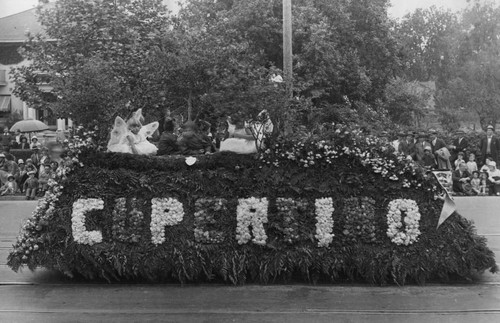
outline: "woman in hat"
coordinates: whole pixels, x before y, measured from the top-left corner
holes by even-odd
[[[13,195],[17,192],[18,188],[17,183],[15,179],[14,175],[10,174],[7,177],[7,182],[1,187],[0,188],[0,194],[1,196],[8,195]]]
[[[25,150],[30,149],[30,143],[29,145],[27,137],[23,136],[20,137],[19,149]]]
[[[39,144],[37,136],[32,136],[31,141],[30,148],[33,149],[38,146],[39,146]]]
[[[490,195],[495,195],[500,196],[500,170],[496,168],[496,163],[495,161],[491,161],[488,166],[489,168],[488,175],[488,179],[491,184],[490,185]]]

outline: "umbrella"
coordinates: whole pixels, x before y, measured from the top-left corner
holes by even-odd
[[[29,119],[27,120],[23,120],[18,122],[13,125],[10,129],[11,132],[15,132],[18,130],[23,133],[30,132],[38,132],[43,131],[48,129],[48,126],[42,122],[38,120]]]

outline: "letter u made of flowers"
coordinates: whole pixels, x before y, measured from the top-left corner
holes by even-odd
[[[104,202],[102,199],[91,198],[87,199],[79,199],[73,203],[72,220],[72,230],[73,238],[77,243],[91,245],[102,242],[102,233],[99,231],[87,231],[85,227],[85,221],[86,213],[93,210],[102,210],[104,207]]]
[[[252,242],[259,245],[266,245],[267,236],[263,225],[268,222],[268,200],[265,198],[258,198],[250,197],[252,198],[240,199],[238,200],[237,213],[237,219],[236,238],[239,245],[246,244],[252,237],[249,227],[252,226],[253,237]]]
[[[387,220],[388,227],[387,231],[387,235],[391,240],[394,243],[398,245],[410,245],[417,241],[419,236],[421,233],[419,229],[419,222],[421,215],[416,201],[409,199],[395,199],[389,203],[388,209]],[[402,218],[404,212],[406,214],[403,222]],[[404,221],[404,231],[402,230]]]
[[[333,226],[334,222],[332,216],[334,211],[333,202],[332,198],[322,198],[320,199],[316,199],[315,203],[316,221],[316,234],[315,236],[318,241],[318,247],[328,247],[331,243],[334,237],[333,230]]]
[[[183,206],[181,202],[174,198],[153,198],[151,201],[152,208],[150,228],[151,232],[151,240],[153,244],[157,245],[162,244],[165,240],[165,227],[179,224],[183,220],[184,214]]]

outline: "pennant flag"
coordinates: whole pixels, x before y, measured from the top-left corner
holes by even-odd
[[[444,203],[440,216],[437,226],[437,228],[448,219],[448,217],[452,215],[456,210],[456,205],[454,201],[449,195],[450,194],[446,191],[445,190]]]
[[[440,184],[444,191],[444,198],[440,198],[444,200],[444,203],[440,216],[437,226],[437,230],[438,229],[440,225],[444,223],[456,210],[456,205],[454,201],[449,194],[447,188],[443,186],[443,175],[448,175],[445,177],[450,177],[450,178],[447,180],[451,182],[451,176],[451,172],[435,171],[433,173],[436,178]],[[450,174],[446,174],[449,172]]]

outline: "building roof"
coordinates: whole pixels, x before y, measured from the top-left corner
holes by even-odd
[[[42,33],[43,29],[42,25],[38,22],[36,14],[36,7],[22,12],[1,18],[0,19],[0,43],[8,43],[23,42],[27,39],[26,32],[28,31],[32,34]]]

